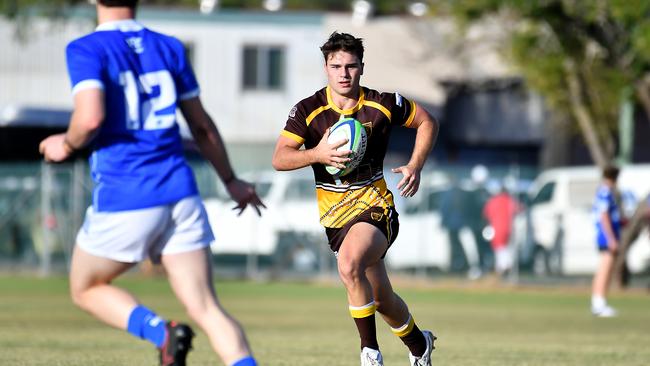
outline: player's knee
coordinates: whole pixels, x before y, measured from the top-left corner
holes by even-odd
[[[71,299],[74,305],[82,309],[86,309],[85,296],[84,297],[86,288],[82,288],[78,286],[70,286],[70,291],[69,291]]]
[[[338,267],[339,275],[341,279],[346,285],[350,284],[354,284],[359,282],[364,271],[358,262],[352,261],[338,261]]]

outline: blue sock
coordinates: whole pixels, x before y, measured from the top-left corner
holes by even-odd
[[[148,340],[159,348],[161,348],[165,340],[167,330],[166,329],[166,322],[149,309],[141,305],[139,305],[134,308],[129,317],[127,328],[128,332],[142,339]]]
[[[257,366],[257,364],[255,360],[252,356],[248,356],[244,358],[239,360],[232,365],[233,366]]]

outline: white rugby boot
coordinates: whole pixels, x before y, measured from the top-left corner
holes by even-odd
[[[598,317],[608,318],[613,317],[617,317],[618,313],[615,309],[610,306],[606,304],[605,305],[598,307],[592,307],[592,314]]]
[[[383,366],[383,358],[379,350],[375,350],[367,347],[364,347],[361,352],[360,357],[361,362],[361,366]]]
[[[433,333],[427,330],[423,330],[422,332],[425,338],[426,342],[426,349],[423,355],[417,357],[409,353],[409,366],[431,366],[431,354],[435,347],[434,342],[437,338]]]

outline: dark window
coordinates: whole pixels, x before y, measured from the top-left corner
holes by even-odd
[[[555,186],[555,183],[547,183],[541,188],[533,200],[532,205],[536,204],[548,202],[550,201],[553,195],[554,190]]]
[[[285,82],[285,48],[277,46],[264,46],[256,45],[254,46],[245,46],[243,50],[243,87],[247,90],[281,90],[284,86]]]

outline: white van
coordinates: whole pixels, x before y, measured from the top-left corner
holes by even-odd
[[[592,274],[597,267],[598,255],[596,248],[594,219],[591,212],[596,190],[601,181],[601,170],[593,166],[550,169],[540,174],[531,186],[529,210],[517,216],[515,220],[515,242],[518,246],[520,253],[527,253],[531,260],[533,271],[538,274],[552,273],[572,275],[577,274]],[[650,164],[622,166],[617,184],[623,195],[623,211],[626,216],[631,216],[639,200],[644,199],[650,190]],[[650,238],[646,227],[641,233],[628,254],[628,262],[631,272],[636,273],[642,272],[650,268]]]

